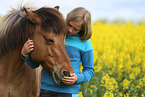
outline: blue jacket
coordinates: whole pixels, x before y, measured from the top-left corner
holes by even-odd
[[[58,92],[65,93],[70,93],[75,94],[73,93],[78,93],[80,89],[80,83],[83,83],[88,81],[94,76],[93,59],[93,51],[92,46],[90,40],[82,41],[81,40],[78,35],[70,36],[66,36],[65,44],[66,46],[66,50],[70,58],[72,64],[73,70],[74,73],[77,74],[78,78],[78,80],[75,84],[71,85],[57,85],[54,81],[52,76],[43,69],[41,73],[41,89],[45,89],[46,90]],[[40,65],[36,63],[30,58],[30,56],[26,58],[22,57],[27,64],[32,68],[36,68]],[[79,67],[82,62],[83,69],[82,73],[80,72]]]

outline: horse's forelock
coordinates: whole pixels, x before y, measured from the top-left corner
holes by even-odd
[[[41,8],[35,12],[42,20],[42,23],[41,28],[46,31],[51,32],[58,34],[61,33],[65,33],[66,31],[66,24],[64,19],[61,13],[57,10],[53,8],[48,8],[42,7],[44,8]]]

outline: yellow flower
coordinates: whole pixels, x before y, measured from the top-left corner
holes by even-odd
[[[122,83],[123,89],[128,89],[128,88],[130,84],[130,80],[129,82],[126,78]]]
[[[78,97],[83,97],[82,92],[79,92],[78,95]]]
[[[113,93],[112,93],[108,91],[104,94],[104,96],[102,97],[114,97]]]
[[[143,95],[142,93],[141,97],[145,97],[144,93]]]
[[[134,80],[135,78],[135,77],[134,73],[133,73],[129,74],[129,76],[130,80]]]
[[[110,91],[114,91],[118,88],[118,84],[114,78],[110,78],[107,73],[106,76],[103,77],[101,81],[102,85],[108,90]]]

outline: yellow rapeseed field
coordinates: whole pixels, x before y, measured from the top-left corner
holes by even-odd
[[[128,21],[125,25],[121,23],[117,25],[111,24],[104,24],[97,21],[96,22],[92,24],[92,29],[93,33],[91,38],[92,46],[93,44],[94,62],[95,74],[94,78],[90,81],[86,83],[82,84],[81,89],[79,93],[79,97],[145,97],[145,22],[143,22],[138,25],[133,24],[129,22]]]

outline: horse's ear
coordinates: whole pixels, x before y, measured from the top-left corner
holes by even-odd
[[[36,14],[30,11],[25,8],[24,9],[27,15],[31,22],[32,22],[37,25],[41,24],[41,20],[39,16]]]
[[[58,6],[53,7],[58,10],[59,10],[60,7]]]

